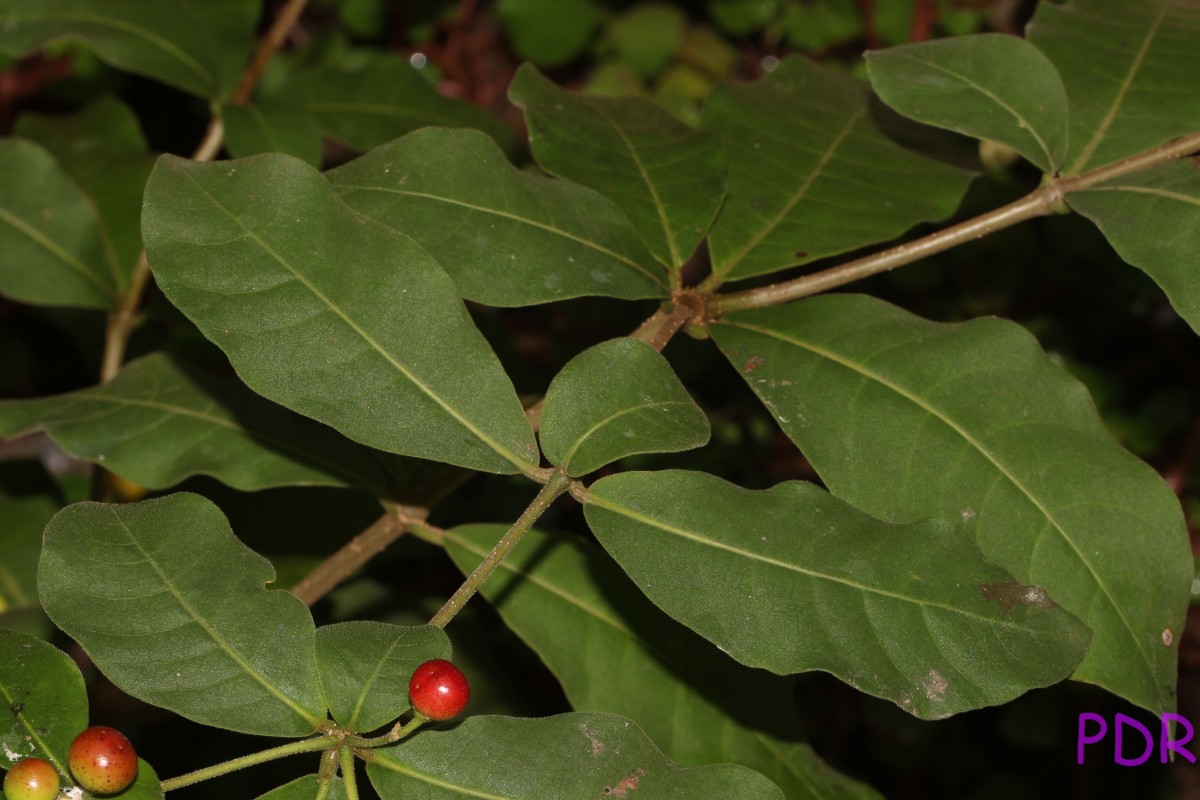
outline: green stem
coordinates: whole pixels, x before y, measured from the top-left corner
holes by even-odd
[[[339,740],[333,736],[319,736],[313,738],[301,740],[221,763],[161,782],[161,788],[164,793],[248,767],[291,755],[330,749],[337,746]]]
[[[429,720],[418,714],[414,714],[413,718],[406,724],[402,725],[398,723],[387,733],[380,736],[369,738],[354,736],[347,737],[346,743],[351,746],[359,748],[374,748],[389,745],[407,736]]]
[[[535,498],[520,517],[454,594],[433,617],[429,624],[444,628],[455,616],[557,497],[566,492],[572,482],[565,473],[555,470]]]
[[[354,753],[351,747],[344,745],[338,750],[345,791],[348,800],[358,800],[358,796],[355,767],[355,758]]]
[[[1018,201],[924,237],[841,265],[784,282],[745,291],[713,296],[707,304],[707,316],[712,319],[733,311],[778,305],[832,289],[916,261],[1029,219],[1058,212],[1064,208],[1063,199],[1072,192],[1086,190],[1101,182],[1147,169],[1193,153],[1200,150],[1200,132],[1196,132],[1098,169],[1074,177],[1051,180]]]

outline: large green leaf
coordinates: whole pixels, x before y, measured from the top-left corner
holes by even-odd
[[[1175,136],[1200,129],[1200,94],[1195,89],[1195,77],[1200,71],[1200,5],[1193,0],[1072,0],[1064,4],[1041,2],[1026,35],[1054,63],[1066,87],[1069,102],[1070,144],[1064,175],[1097,168],[1162,143]]]
[[[0,710],[5,711],[0,717],[0,765],[5,769],[20,759],[36,756],[52,762],[65,779],[69,774],[67,767],[67,751],[72,741],[88,725],[88,703],[82,675],[73,660],[53,646],[25,634],[0,628]]]
[[[0,143],[0,246],[0,293],[21,302],[43,305],[107,308],[115,304],[117,280],[105,258],[95,209],[86,196],[45,149],[38,145],[21,139],[2,139]]]
[[[237,381],[214,378],[157,353],[127,364],[110,383],[59,396],[41,399],[0,401],[0,437],[44,429],[61,447],[75,457],[97,463],[131,481],[150,488],[167,488],[194,474],[209,474],[234,487],[248,491],[283,485],[358,486],[384,497],[396,497],[410,463],[407,459],[374,451],[349,441],[327,427],[268,402]]]
[[[1187,536],[1178,500],[1157,474],[1117,445],[1107,432],[1083,386],[1051,362],[1028,332],[1010,323],[990,318],[954,325],[931,323],[880,301],[863,296],[831,294],[784,307],[729,315],[710,330],[721,348],[836,495],[881,518],[903,521],[936,517],[964,522],[984,554],[1024,583],[1042,585],[1054,600],[1088,624],[1094,632],[1091,648],[1073,677],[1097,684],[1155,712],[1173,709],[1177,650],[1192,577]]]
[[[478,131],[439,129],[418,130],[326,174],[345,202],[357,211],[415,239],[448,270],[465,298],[492,305],[524,305],[587,295],[601,295],[632,299],[669,295],[665,273],[645,249],[623,214],[608,201],[587,188],[516,170],[488,137]]]
[[[316,775],[308,775],[292,781],[260,796],[256,800],[314,800],[319,796],[320,778]],[[325,800],[346,800],[345,784],[340,777],[335,777],[330,780],[328,792],[325,796]]]
[[[1008,573],[988,562],[959,528],[939,521],[894,525],[871,517],[809,483],[789,482],[765,491],[749,491],[699,471],[630,472],[603,478],[590,488],[585,512],[590,526],[603,546],[655,604],[742,662],[784,674],[810,670],[827,671],[859,689],[889,700],[920,718],[935,719],[976,708],[1004,703],[1028,690],[1065,679],[1080,661],[1090,638],[1086,628],[1058,607],[1042,587],[1018,584]]]
[[[226,107],[223,112],[225,131],[225,144],[231,155],[238,158],[269,152],[282,153],[296,157],[315,167],[321,167],[323,152],[320,129],[313,116],[300,110],[277,104],[255,104]]]
[[[517,71],[508,91],[513,102],[525,109],[531,147],[538,164],[552,174],[589,186],[610,198],[622,209],[658,260],[675,272],[689,258],[707,232],[724,198],[725,152],[718,135],[691,129],[646,98],[615,98],[572,93],[561,88],[527,65]]]
[[[429,659],[449,659],[451,655],[450,641],[442,629],[432,626],[405,627],[370,621],[354,621],[320,627],[316,635],[316,650],[322,685],[333,719],[354,731],[367,732],[393,721],[410,707],[408,692],[410,679],[416,668]]]
[[[801,57],[784,59],[774,71],[752,85],[724,84],[715,88],[704,109],[704,127],[722,134],[728,151],[727,198],[709,237],[715,276],[734,279],[767,273],[893,238],[919,222],[941,219],[953,213],[969,182],[969,174],[907,151],[885,136],[872,121],[868,93],[861,83]]]
[[[103,673],[125,692],[204,724],[250,733],[298,737],[313,732],[326,716],[314,651],[314,623],[305,606],[290,593],[264,589],[276,577],[270,563],[237,540],[220,510],[203,497],[185,493],[128,505],[77,503],[56,514],[46,530],[38,581],[43,606],[56,624],[80,643]]]
[[[1067,152],[1068,111],[1066,90],[1052,62],[1036,47],[1017,37],[999,34],[984,34],[925,42],[867,52],[866,57],[872,85],[883,101],[899,112],[918,121],[1011,146],[1047,173],[1060,168]]]
[[[148,152],[148,146],[133,112],[116,98],[103,96],[80,112],[69,116],[27,114],[20,117],[14,128],[15,133],[45,146],[71,178],[89,198],[95,208],[105,259],[117,291],[123,293],[142,249],[140,222],[142,196],[154,159]]]
[[[711,435],[708,419],[687,391],[665,358],[649,344],[624,336],[593,346],[568,362],[549,385],[540,421],[540,441],[546,457],[573,477],[583,475],[626,456],[642,453],[683,451],[704,445]]]
[[[143,227],[151,264],[163,293],[228,354],[235,369],[251,388],[273,400],[334,427],[351,438],[380,449],[495,472],[516,472],[537,464],[534,436],[508,377],[461,302],[452,280],[417,243],[349,209],[315,169],[286,155],[261,155],[238,161],[202,164],[168,156],[161,158],[147,188]]]
[[[533,797],[559,800],[592,800],[609,796],[654,800],[661,798],[734,798],[752,800],[783,798],[778,788],[764,777],[746,768],[729,764],[681,768],[664,757],[636,724],[612,714],[576,713],[538,719],[522,719],[494,716],[473,716],[449,730],[428,730],[389,749],[376,750],[367,768],[371,782],[384,800],[445,800],[475,798],[494,800],[528,800]]]
[[[0,52],[19,56],[58,39],[80,40],[111,66],[159,80],[193,94],[215,98],[231,90],[253,47],[252,33],[261,8],[251,0],[161,0],[0,0]]]
[[[296,74],[286,88],[282,98],[316,117],[325,132],[354,149],[367,151],[421,127],[432,126],[477,128],[486,132],[507,149],[516,141],[513,133],[488,112],[470,103],[442,96],[431,83],[407,62],[389,55],[375,59],[364,69],[352,72],[326,67],[318,67]]]
[[[1109,181],[1069,194],[1067,200],[1072,208],[1095,222],[1121,257],[1148,273],[1162,288],[1176,310],[1196,331],[1200,332],[1200,273],[1197,269],[1197,255],[1200,251],[1200,163],[1190,159],[1183,159]]]
[[[843,800],[877,798],[878,794],[827,767],[808,746],[797,742],[793,681],[740,665],[653,606],[601,550],[574,537],[552,536],[534,529],[481,589],[510,627],[535,650],[559,680],[574,710],[615,712],[636,722],[669,758],[683,764],[730,762],[751,768],[771,778],[790,800]],[[465,575],[474,569],[507,529],[501,525],[472,525],[448,530],[442,542]]]

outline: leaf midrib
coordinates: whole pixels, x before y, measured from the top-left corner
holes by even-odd
[[[115,299],[115,293],[113,288],[105,284],[101,278],[90,270],[85,264],[76,258],[22,219],[4,208],[0,208],[0,220],[6,223],[33,241],[43,249],[94,286],[112,303]]]
[[[570,461],[581,446],[600,429],[613,422],[623,416],[641,411],[655,410],[669,406],[688,406],[692,405],[691,401],[657,401],[622,409],[598,421],[594,425],[579,436],[571,446],[561,460],[562,463],[557,465],[570,472]]]

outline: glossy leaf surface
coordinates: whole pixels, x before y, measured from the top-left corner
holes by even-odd
[[[1200,70],[1200,6],[1191,0],[1072,0],[1062,4],[1041,2],[1027,31],[1028,39],[1050,58],[1062,77],[1069,98],[1070,144],[1064,175],[1094,169],[1158,145],[1178,135],[1200,130],[1200,95],[1195,90],[1195,76]]]
[[[724,198],[725,150],[717,134],[690,129],[648,99],[603,97],[569,92],[557,86],[528,65],[517,72],[508,91],[513,102],[525,109],[531,148],[540,166],[551,173],[595,189],[613,200],[629,218],[656,258],[673,271],[682,266],[706,234]]]
[[[601,295],[631,299],[666,296],[669,292],[665,271],[653,260],[620,210],[595,192],[568,182],[548,179],[515,169],[490,138],[480,132],[437,128],[416,131],[326,174],[328,179],[346,203],[359,212],[415,239],[444,266],[466,298],[494,306],[524,305],[587,295]]]
[[[102,59],[116,68],[140,74],[202,97],[218,97],[232,88],[252,47],[252,32],[258,17],[258,4],[249,0],[206,0],[202,5],[182,0],[77,0],[0,0],[0,17],[6,21],[0,32],[0,52],[19,56],[60,38],[82,41]]]
[[[442,629],[432,626],[405,627],[370,621],[355,621],[320,627],[316,635],[316,649],[322,684],[334,719],[351,730],[367,732],[393,721],[410,707],[408,692],[410,679],[414,670],[427,660],[438,658],[450,660],[450,641]]]
[[[239,106],[228,106],[222,111],[225,130],[225,146],[233,157],[238,158],[269,152],[282,153],[296,157],[317,168],[321,166],[323,153],[320,128],[313,116],[300,110],[273,104],[254,104]]]
[[[0,628],[0,702],[5,712],[0,718],[0,769],[6,769],[21,759],[34,756],[50,761],[63,776],[67,775],[67,751],[72,741],[88,724],[88,699],[80,670],[69,656],[55,647],[26,634]]]
[[[369,779],[384,800],[444,800],[487,797],[491,800],[526,800],[537,797],[578,800],[627,795],[642,800],[665,798],[735,797],[741,800],[781,800],[782,792],[763,776],[734,764],[683,768],[666,759],[636,724],[612,714],[577,713],[537,719],[523,719],[494,716],[472,716],[450,729],[427,730],[396,747],[378,750],[368,769]]]
[[[194,494],[179,494],[128,505],[78,503],[58,513],[47,528],[38,579],[42,603],[56,624],[80,643],[104,674],[127,693],[201,723],[243,732],[279,736],[300,736],[313,732],[326,715],[313,649],[313,620],[302,603],[289,593],[264,589],[276,576],[269,562],[238,541],[217,506]]]
[[[513,134],[492,115],[472,103],[442,96],[430,81],[403,60],[391,56],[375,59],[362,70],[351,72],[321,67],[298,73],[289,84],[283,97],[317,119],[321,127],[328,135],[359,151],[370,150],[421,127],[430,126],[476,128],[485,131],[505,147],[512,146]]]
[[[878,798],[877,793],[827,767],[800,738],[792,703],[793,681],[742,666],[654,607],[600,549],[573,537],[549,535],[534,528],[481,589],[510,628],[529,644],[557,677],[575,710],[617,713],[636,722],[667,756],[682,764],[735,763],[756,770],[773,780],[790,800],[842,800]],[[475,568],[507,529],[501,525],[470,525],[447,531],[444,541],[448,552],[465,575]]]
[[[46,148],[91,201],[96,210],[98,227],[108,271],[117,290],[123,293],[142,248],[140,225],[142,195],[154,161],[137,119],[129,108],[115,98],[103,96],[80,112],[68,116],[27,114],[20,116],[13,133],[38,142]]]
[[[1072,192],[1068,197],[1068,205],[1097,224],[1115,250],[1128,262],[1142,269],[1161,286],[1175,309],[1196,331],[1200,331],[1200,275],[1196,268],[1196,257],[1200,249],[1200,167],[1193,159],[1184,159],[1096,185],[1086,191]]]
[[[1087,628],[1057,607],[1042,587],[1018,585],[1009,574],[987,562],[961,530],[940,521],[895,525],[870,517],[809,483],[790,482],[762,491],[748,491],[703,472],[627,472],[601,479],[590,488],[585,514],[597,539],[655,604],[741,661],[782,674],[813,670],[827,671],[859,689],[891,701],[920,718],[937,719],[971,709],[1006,702],[1034,687],[1049,685],[1067,677],[1083,655],[1089,639]]]
[[[172,157],[161,158],[148,185],[143,227],[152,266],[163,293],[225,351],[242,379],[259,394],[332,426],[353,439],[383,450],[494,472],[515,472],[537,463],[533,433],[504,370],[468,314],[451,279],[418,244],[345,207],[321,175],[298,160],[283,155],[264,155],[238,161],[204,165]]]
[[[74,457],[97,463],[131,481],[149,488],[167,488],[194,474],[209,474],[233,487],[249,491],[283,485],[359,486],[383,497],[396,497],[413,462],[355,444],[327,427],[268,402],[235,379],[218,379],[175,361],[160,352],[128,364],[110,383],[51,398],[0,401],[0,437],[42,429]]]
[[[105,309],[115,304],[117,279],[105,261],[96,212],[86,196],[43,147],[28,141],[13,138],[0,141],[0,217],[0,294],[21,302],[43,305]]]
[[[1054,172],[1061,166],[1067,152],[1068,110],[1066,90],[1053,64],[1037,48],[1022,39],[1002,34],[982,34],[973,36],[944,39],[867,52],[866,57],[872,85],[883,101],[902,114],[921,122],[1009,145],[1046,172]]]
[[[915,154],[889,140],[872,121],[866,87],[846,76],[798,57],[784,59],[772,73],[752,84],[723,84],[715,89],[704,107],[704,128],[720,133],[728,150],[727,197],[711,233],[709,242],[714,274],[727,279],[746,278],[894,238],[919,222],[943,219],[954,211],[968,184],[969,174]]]
[[[546,457],[573,477],[583,475],[626,456],[640,453],[676,452],[702,446],[709,440],[710,428],[706,415],[690,396],[664,357],[647,343],[626,336],[593,346],[568,362],[550,384],[541,416],[540,441]]]
[[[1192,574],[1180,503],[1157,474],[1117,445],[1102,424],[1084,387],[1048,359],[1032,336],[1016,325],[992,318],[951,325],[928,322],[871,297],[831,294],[781,308],[730,315],[711,329],[717,343],[836,495],[881,518],[902,521],[934,517],[963,522],[984,554],[1026,584],[1036,584],[1094,631],[1091,649],[1073,677],[1099,685],[1155,712],[1174,707],[1175,659]]]

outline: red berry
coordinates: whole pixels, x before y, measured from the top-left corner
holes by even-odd
[[[68,764],[71,772],[81,787],[94,794],[113,794],[127,788],[135,779],[138,767],[137,755],[129,740],[116,729],[106,726],[92,726],[75,738],[68,750]]]
[[[53,800],[57,798],[60,786],[60,778],[54,767],[47,761],[40,758],[26,758],[10,768],[3,782],[4,796],[9,800]]]
[[[470,688],[466,676],[450,662],[442,659],[434,659],[424,663],[416,669],[410,681],[409,690],[410,701],[414,710],[419,714],[431,720],[445,720],[457,716],[469,702]]]

